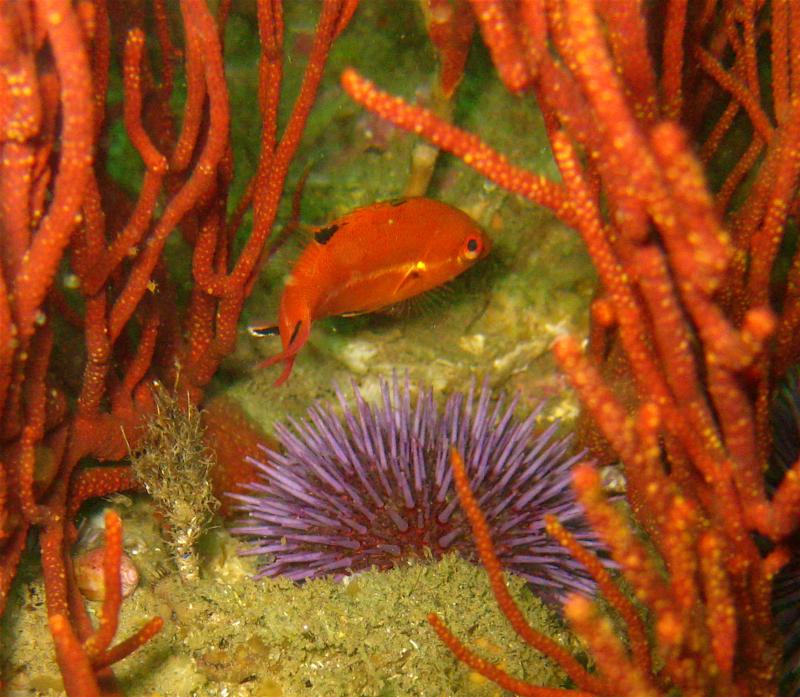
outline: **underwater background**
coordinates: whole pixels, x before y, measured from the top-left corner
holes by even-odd
[[[792,2],[567,0],[32,0],[0,8],[0,696],[383,696],[554,694],[747,697],[800,695],[800,243],[800,11]],[[401,303],[417,283],[436,288]]]
[[[182,580],[148,497],[134,494],[96,502],[86,516],[77,550],[99,543],[103,508],[113,506],[123,517],[124,549],[139,571],[138,587],[122,604],[119,633],[126,636],[155,614],[166,622],[157,636],[114,669],[126,696],[248,695],[266,697],[301,695],[496,695],[504,692],[458,662],[430,628],[425,616],[436,609],[458,635],[518,677],[539,685],[564,685],[564,674],[551,662],[518,640],[494,603],[482,568],[452,553],[439,561],[409,558],[390,571],[367,571],[342,581],[317,579],[298,584],[278,578],[253,581],[257,560],[236,554],[245,542],[232,536],[218,517],[198,542],[199,577]],[[427,194],[469,212],[493,240],[492,255],[421,304],[397,316],[372,315],[317,321],[286,385],[273,387],[277,369],[253,371],[253,366],[278,349],[278,338],[255,339],[245,332],[250,322],[274,321],[285,277],[309,236],[297,230],[267,264],[245,307],[235,353],[224,361],[212,384],[211,398],[225,396],[268,435],[275,423],[301,417],[316,400],[332,398],[334,382],[348,391],[352,380],[369,401],[379,396],[379,380],[406,374],[414,391],[420,384],[432,387],[441,406],[448,395],[485,379],[494,391],[522,395],[516,413],[523,418],[546,399],[537,429],[561,418],[564,435],[577,414],[577,402],[554,366],[548,347],[559,332],[585,333],[586,312],[595,282],[594,270],[578,237],[547,212],[490,183],[453,157],[441,155]],[[410,0],[368,0],[333,47],[318,96],[289,175],[278,224],[288,221],[294,184],[309,170],[302,194],[302,224],[320,225],[358,207],[400,196],[407,185],[415,139],[355,106],[338,85],[345,66],[357,67],[395,93],[425,102],[435,85],[437,65],[419,6]],[[497,79],[486,49],[477,41],[471,45],[465,76],[453,101],[453,119],[465,128],[476,130],[519,165],[557,177],[536,103],[512,97]],[[25,561],[3,622],[5,668],[9,695],[58,695],[61,681],[47,632],[43,590],[37,558],[31,554]],[[231,96],[233,157],[239,173],[255,170],[260,119],[255,103],[259,46],[254,3],[235,2],[226,27],[226,72]],[[318,2],[285,2],[286,52],[284,91],[291,95],[298,89],[319,12]],[[519,577],[508,576],[511,590],[530,622],[575,652],[583,651],[555,610],[545,606]],[[140,179],[139,161],[123,131],[111,132],[111,174],[123,184]],[[201,432],[167,422],[163,427],[173,447],[196,453]],[[179,239],[166,252],[180,261]],[[237,179],[232,187],[234,201],[245,185]]]

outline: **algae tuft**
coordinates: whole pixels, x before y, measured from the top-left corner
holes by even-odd
[[[213,494],[209,472],[215,463],[213,455],[204,445],[200,411],[187,399],[183,405],[158,384],[154,388],[156,407],[155,413],[145,424],[143,436],[135,450],[131,452],[131,464],[135,476],[152,498],[158,513],[162,518],[162,531],[182,580],[192,582],[199,578],[199,563],[196,545],[202,534],[207,531],[220,504]]]

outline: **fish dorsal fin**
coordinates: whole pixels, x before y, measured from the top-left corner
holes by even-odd
[[[352,216],[352,211],[351,214],[343,216],[336,221],[314,229],[313,233],[313,237],[316,242],[321,245],[327,244],[336,233],[347,225]],[[407,202],[408,198],[396,198],[390,200],[373,204],[356,210],[356,214],[363,214],[368,211],[387,206],[395,208],[401,206]],[[362,219],[360,224],[364,224]]]

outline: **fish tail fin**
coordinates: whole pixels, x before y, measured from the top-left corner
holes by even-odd
[[[288,379],[291,373],[295,359],[295,355],[285,360],[284,368],[280,376],[276,380],[273,384],[273,387],[278,387],[285,383]]]
[[[282,361],[285,363],[284,370],[274,384],[275,387],[282,385],[290,376],[296,355],[307,341],[310,335],[311,321],[305,322],[300,321],[293,337],[289,345],[285,350],[275,355],[268,358],[257,365],[255,369],[262,369],[276,364]]]

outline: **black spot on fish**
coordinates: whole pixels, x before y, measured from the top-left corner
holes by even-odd
[[[333,224],[326,227],[320,229],[314,234],[314,238],[316,242],[322,245],[326,244],[337,231],[339,229],[339,225]]]
[[[396,199],[391,199],[389,202],[392,207],[398,207],[406,203],[407,203],[407,199],[403,198],[394,198]]]
[[[297,322],[291,336],[288,346],[290,347],[294,342],[298,334],[302,324],[302,320]]]

